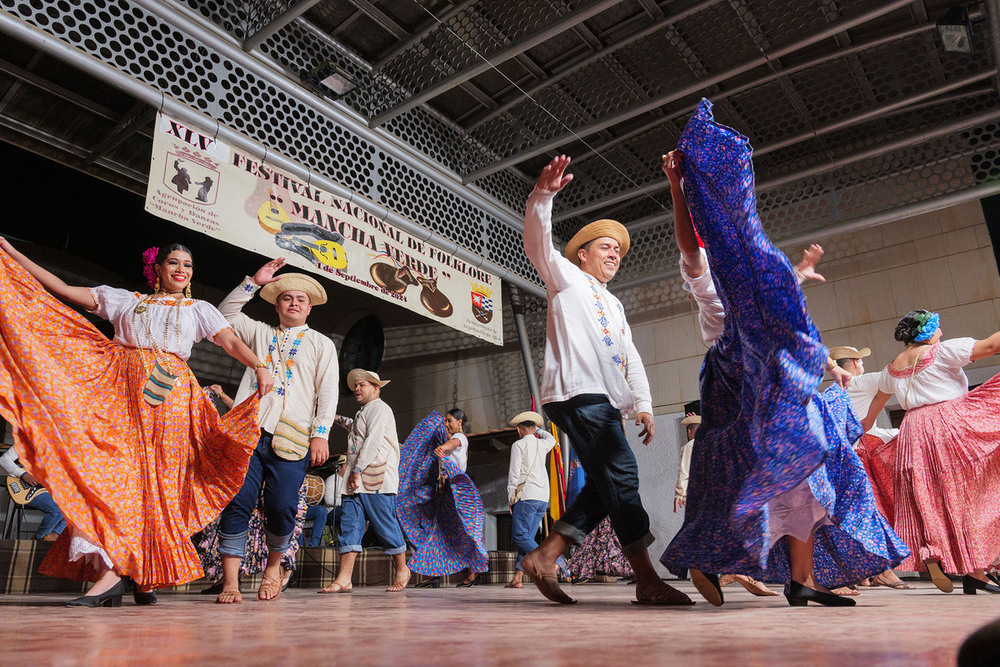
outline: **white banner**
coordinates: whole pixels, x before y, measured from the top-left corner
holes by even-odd
[[[380,220],[358,206],[267,165],[163,114],[158,114],[145,207],[148,212],[270,258],[284,255],[288,263],[402,306],[494,344],[503,345],[500,279],[412,236]]]

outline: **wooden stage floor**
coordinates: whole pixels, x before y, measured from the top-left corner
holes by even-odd
[[[157,607],[135,607],[129,596],[120,609],[72,609],[61,606],[70,596],[62,594],[0,596],[0,625],[5,631],[2,665],[236,664],[251,665],[339,664],[364,665],[687,665],[722,666],[827,665],[849,667],[860,665],[953,666],[959,645],[971,631],[1000,617],[1000,596],[943,594],[924,581],[911,591],[863,590],[856,608],[789,607],[783,597],[755,598],[736,585],[725,587],[726,604],[719,609],[706,604],[688,581],[676,583],[699,602],[691,608],[651,608],[629,604],[635,589],[623,584],[590,584],[568,588],[579,604],[559,607],[542,599],[532,585],[518,591],[491,584],[467,589],[409,589],[401,594],[387,594],[377,587],[357,588],[352,594],[318,595],[312,590],[290,589],[279,600],[263,603],[249,593],[239,606],[215,605],[211,598],[192,593],[161,593]]]

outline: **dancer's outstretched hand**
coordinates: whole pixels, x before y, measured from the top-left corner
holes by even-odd
[[[643,439],[643,444],[647,445],[653,440],[655,427],[653,417],[650,413],[640,412],[637,416],[635,423],[638,427],[640,425],[643,427],[638,436]]]
[[[560,155],[553,159],[543,170],[537,184],[537,188],[553,192],[558,192],[572,181],[573,175],[564,173],[570,162],[570,158],[564,155]]]
[[[268,262],[257,271],[252,278],[253,283],[259,286],[263,286],[273,282],[279,279],[274,275],[285,263],[285,258],[278,258]]]
[[[835,366],[829,371],[836,383],[841,385],[845,389],[849,386],[852,375],[844,369],[838,366]]]
[[[667,176],[672,187],[678,186],[683,182],[683,177],[680,166],[683,155],[677,150],[673,150],[662,156],[661,155],[662,162],[661,169]]]
[[[803,251],[803,255],[799,263],[796,265],[795,270],[802,276],[803,280],[815,280],[821,282],[825,282],[825,278],[816,271],[816,267],[825,252],[819,244],[811,244],[808,248]]]

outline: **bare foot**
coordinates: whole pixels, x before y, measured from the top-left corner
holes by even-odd
[[[351,582],[343,584],[335,580],[333,583],[317,592],[324,594],[345,593],[351,593],[353,590],[353,586]]]
[[[780,594],[770,589],[763,583],[747,575],[733,575],[735,581],[737,581],[749,592],[756,596],[776,596]]]
[[[521,567],[530,576],[532,581],[543,595],[549,600],[562,604],[574,604],[576,601],[563,592],[558,583],[557,566],[556,561],[544,562],[543,557],[538,548],[525,556],[522,560]],[[538,563],[534,560],[538,558]]]
[[[519,588],[517,589],[523,588],[522,580],[514,579],[505,584],[505,588]]]
[[[399,592],[405,589],[411,577],[411,573],[409,569],[400,569],[402,570],[397,570],[395,579],[392,585],[386,588],[386,592]]]
[[[240,604],[242,601],[242,597],[239,590],[224,590],[216,597],[216,603],[223,604]]]

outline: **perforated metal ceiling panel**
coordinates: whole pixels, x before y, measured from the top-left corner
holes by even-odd
[[[592,218],[615,217],[630,225],[638,243],[622,269],[622,282],[636,284],[669,275],[676,262],[669,227],[669,193],[658,169],[659,155],[674,146],[688,114],[702,95],[715,100],[718,119],[748,135],[755,147],[761,216],[776,241],[803,238],[916,205],[930,205],[943,195],[983,196],[994,191],[1000,171],[996,58],[998,0],[971,5],[974,54],[946,53],[933,24],[955,3],[951,0],[568,0],[465,2],[401,0],[186,0],[87,0],[83,2],[0,0],[2,9],[208,115],[413,222],[536,283],[537,277],[520,250],[519,216],[534,177],[554,154],[573,155],[575,181],[555,202],[555,231],[563,239]],[[24,107],[7,104],[8,127],[26,132],[33,121],[50,142],[81,146],[115,117],[72,123],[44,114],[37,103],[16,98]],[[310,75],[332,68],[354,86],[339,103],[395,142],[392,147],[348,126],[321,105],[284,84],[306,89]],[[134,179],[136,149],[146,138],[142,127],[102,151],[92,159]],[[238,58],[212,47],[201,34],[207,31],[251,52]],[[468,190],[447,185],[464,178]]]

